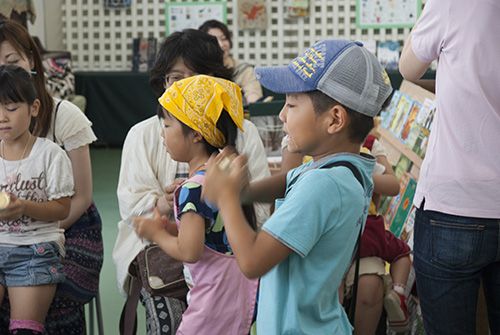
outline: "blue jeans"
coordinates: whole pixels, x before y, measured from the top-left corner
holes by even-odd
[[[487,307],[491,334],[500,334],[500,220],[462,217],[431,211],[417,209],[415,222],[414,243],[414,265],[416,273],[416,283],[421,306],[424,325],[428,335],[465,334],[476,334],[476,316],[479,287],[482,279]]]

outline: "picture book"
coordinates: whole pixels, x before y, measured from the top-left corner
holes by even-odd
[[[402,199],[403,195],[405,192],[405,190],[409,183],[411,178],[409,174],[405,173],[406,174],[403,174],[399,180],[400,191],[399,194],[393,197],[392,198],[389,204],[386,212],[384,215],[384,220],[386,224],[387,229],[390,229],[390,226],[392,222],[394,216],[399,206],[400,200]]]
[[[398,179],[400,179],[405,172],[409,172],[412,167],[413,163],[408,157],[402,154],[401,155],[396,166],[395,164],[394,170],[395,174]]]
[[[381,113],[382,123],[381,121],[381,126],[387,129],[390,122],[393,114],[402,94],[399,90],[395,90],[392,96],[391,100],[389,104]]]
[[[393,234],[399,238],[401,235],[402,230],[413,203],[413,199],[415,194],[417,183],[415,179],[411,177],[408,173],[404,173],[405,178],[409,179],[408,181],[401,198],[390,223],[389,229]]]
[[[416,118],[420,110],[422,105],[416,101],[415,100],[406,120],[403,126],[399,137],[402,142],[405,143],[408,141],[409,134],[411,130],[415,123]]]
[[[435,108],[435,101],[426,97],[422,105],[421,105],[419,113],[417,115],[413,125],[409,133],[406,143],[409,148],[413,149],[421,131],[423,125],[424,125],[425,121]]]
[[[391,133],[398,138],[403,126],[405,120],[406,120],[409,113],[413,104],[413,100],[405,94],[402,94],[390,120],[388,128]]]
[[[407,243],[409,247],[413,250],[413,233],[415,220],[416,208],[415,206],[412,206],[404,223],[403,229],[402,229],[400,237],[403,241]]]
[[[377,51],[377,57],[380,62],[385,69],[396,70],[398,69],[399,57],[399,41],[382,41],[378,42]]]

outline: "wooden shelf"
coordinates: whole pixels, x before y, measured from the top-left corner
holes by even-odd
[[[377,126],[377,131],[380,135],[383,141],[387,143],[383,143],[386,147],[388,143],[389,144],[400,153],[410,159],[413,163],[415,165],[419,168],[421,167],[423,159],[398,139],[392,135],[389,131],[381,126]]]

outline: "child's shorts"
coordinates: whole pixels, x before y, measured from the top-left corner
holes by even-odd
[[[360,259],[359,278],[363,275],[378,275],[383,280],[384,288],[384,294],[392,285],[392,279],[390,275],[385,270],[385,262],[381,259],[377,257],[366,257]],[[351,290],[354,283],[354,276],[356,263],[354,262],[351,266],[345,278],[345,295],[348,299],[351,294]]]
[[[35,286],[49,284],[56,284],[64,281],[65,276],[57,242],[47,242],[31,245],[10,247],[4,246],[0,246],[0,284],[7,287]]]

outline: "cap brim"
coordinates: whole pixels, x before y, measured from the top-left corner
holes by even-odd
[[[307,84],[299,77],[290,70],[288,66],[273,66],[271,67],[255,67],[255,71],[256,77],[261,84],[261,85],[270,90],[277,93],[298,93],[312,91],[316,88]]]

